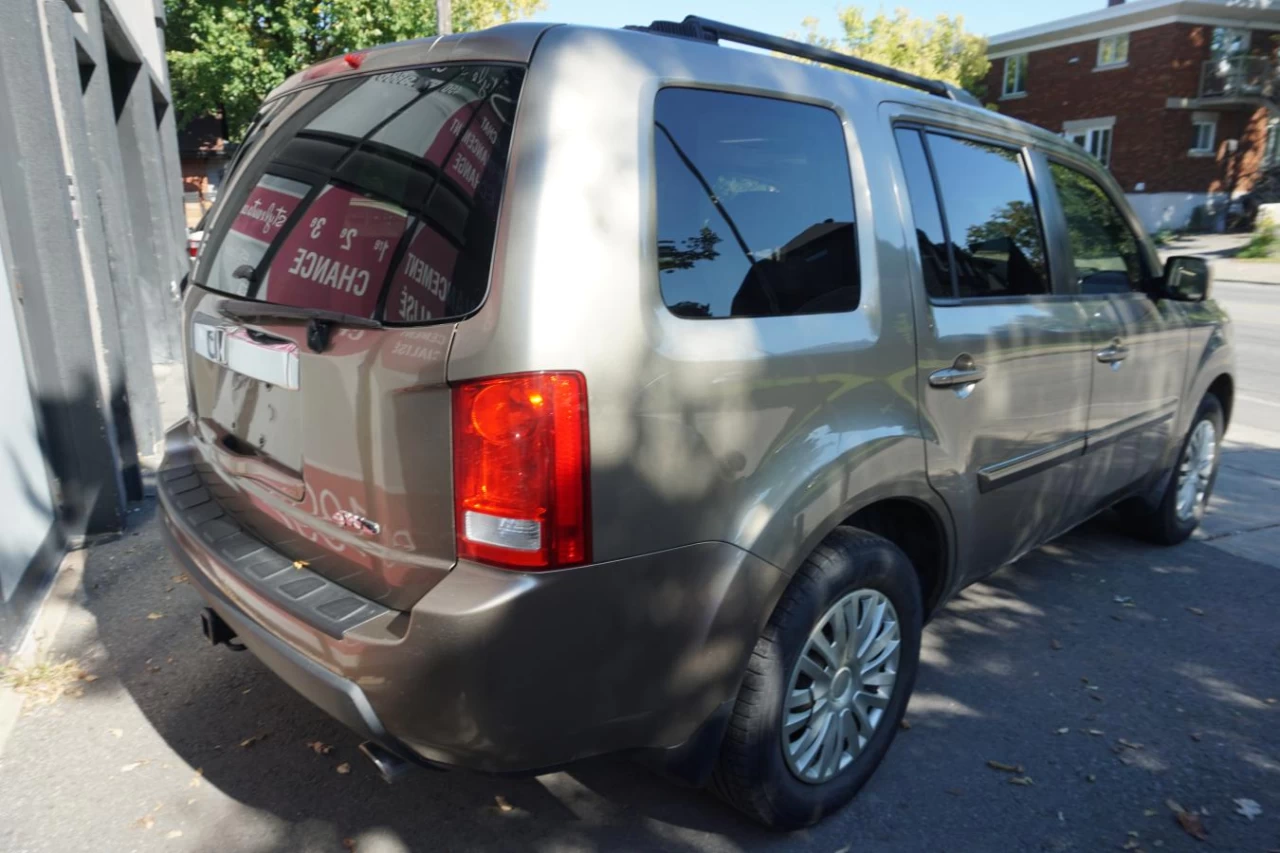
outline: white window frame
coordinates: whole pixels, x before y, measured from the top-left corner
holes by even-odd
[[[1087,152],[1094,156],[1105,166],[1109,168],[1111,154],[1114,148],[1114,133],[1115,117],[1077,120],[1064,122],[1063,136],[1074,143],[1079,144]],[[1083,143],[1077,142],[1077,137],[1083,137]]]
[[[1002,79],[1002,98],[1020,97],[1026,95],[1026,85],[1028,58],[1028,53],[1021,53],[1005,57]],[[1011,82],[1010,75],[1011,69],[1013,73]]]
[[[1188,152],[1191,156],[1206,157],[1215,156],[1217,140],[1216,136],[1217,120],[1217,115],[1213,113],[1197,113],[1192,114],[1193,143]],[[1207,145],[1200,145],[1200,127],[1209,126]]]
[[[1127,66],[1129,55],[1129,32],[1111,35],[1099,39],[1096,68],[1115,68]],[[1104,54],[1108,45],[1111,47],[1111,56],[1109,60],[1104,59]]]

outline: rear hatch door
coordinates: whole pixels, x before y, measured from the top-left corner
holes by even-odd
[[[394,608],[410,607],[455,561],[451,483],[450,400],[445,371],[455,321],[478,310],[486,292],[510,132],[523,70],[508,64],[447,64],[344,78],[294,91],[264,106],[223,189],[184,307],[193,425],[201,450],[212,465],[223,505],[272,546],[328,578]]]

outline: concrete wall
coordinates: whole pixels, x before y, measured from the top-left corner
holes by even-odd
[[[138,457],[159,450],[162,434],[153,375],[154,365],[172,365],[180,360],[175,287],[186,267],[180,172],[158,0],[0,0],[0,194],[5,210],[0,228],[17,336],[9,334],[0,315],[0,336],[24,341],[27,387],[39,443],[22,442],[20,475],[0,475],[0,505],[8,509],[23,496],[7,483],[36,471],[57,517],[52,537],[41,541],[45,554],[124,529],[128,502],[144,497]],[[38,589],[51,559],[0,566],[0,600],[6,588]],[[0,610],[0,652],[27,612],[13,604]],[[8,437],[7,416],[22,417],[16,409],[0,412],[0,426]],[[31,546],[34,531],[14,547],[18,557]],[[22,364],[0,349],[0,366]]]

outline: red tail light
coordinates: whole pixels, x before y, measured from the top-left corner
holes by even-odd
[[[585,563],[590,560],[589,465],[588,422],[584,376],[574,371],[518,374],[465,382],[453,388],[453,439],[456,521],[459,556],[503,567],[533,570],[553,569]]]
[[[200,245],[198,241],[190,240],[188,244],[189,257],[193,259],[197,257]]]

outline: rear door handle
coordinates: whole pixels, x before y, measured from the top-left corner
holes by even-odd
[[[952,367],[937,370],[929,374],[928,380],[931,387],[938,388],[948,388],[973,384],[985,378],[986,372],[985,368],[975,363],[971,356],[963,354],[955,360]]]
[[[1096,353],[1096,357],[1099,362],[1106,364],[1117,364],[1127,358],[1129,352],[1128,348],[1118,343],[1116,343]]]

